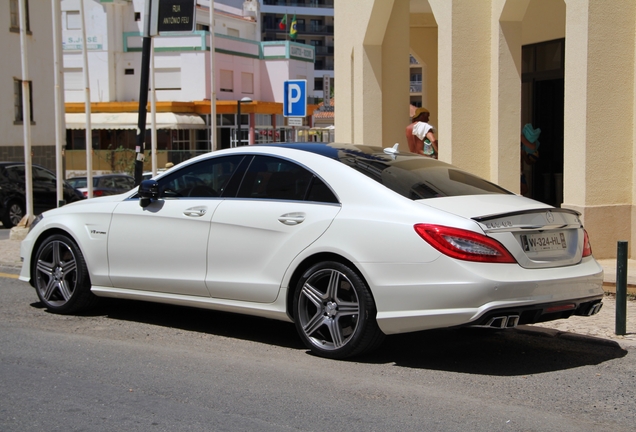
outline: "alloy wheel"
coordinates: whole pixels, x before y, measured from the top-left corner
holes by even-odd
[[[303,284],[298,301],[298,316],[303,333],[314,346],[323,350],[336,350],[346,345],[355,334],[359,324],[360,302],[353,284],[345,274],[337,270],[331,269],[322,269],[312,274]]]
[[[9,220],[13,226],[14,226],[18,225],[24,216],[24,212],[21,206],[17,203],[12,203],[9,207],[8,212],[8,216]]]
[[[55,240],[47,243],[39,252],[37,257],[36,272],[36,286],[41,299],[48,305],[56,307],[64,306],[72,297],[77,287],[78,276],[77,267],[77,260],[70,245],[60,240]]]

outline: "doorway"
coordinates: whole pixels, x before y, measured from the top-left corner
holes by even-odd
[[[538,161],[531,165],[524,164],[523,168],[529,187],[527,196],[550,205],[559,207],[563,201],[564,105],[564,59],[565,39],[560,39],[524,46],[522,50],[522,120],[521,127],[528,123],[541,130]]]

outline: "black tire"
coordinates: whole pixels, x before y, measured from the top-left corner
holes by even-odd
[[[346,265],[336,262],[322,262],[313,266],[304,273],[297,286],[293,303],[296,329],[305,344],[315,355],[333,359],[342,359],[362,354],[379,346],[385,336],[377,326],[375,304],[369,289],[363,279]]]
[[[11,228],[17,225],[21,221],[25,214],[24,206],[17,201],[10,201],[7,206],[5,214],[3,216],[2,223],[5,228]]]
[[[32,275],[37,294],[41,302],[52,312],[62,314],[69,314],[88,310],[97,303],[97,298],[90,290],[91,284],[86,264],[83,256],[75,242],[65,235],[57,234],[49,237],[38,247],[33,264]]]

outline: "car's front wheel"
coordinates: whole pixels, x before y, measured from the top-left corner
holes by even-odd
[[[5,228],[11,228],[19,224],[25,214],[24,207],[19,202],[15,201],[11,201],[7,206],[5,214],[3,216],[2,222]]]
[[[384,336],[377,325],[375,304],[369,289],[363,279],[348,266],[337,262],[324,262],[315,265],[306,271],[298,283],[294,298],[295,325],[302,340],[310,350],[319,356],[336,359],[340,359],[361,354],[379,346]]]
[[[33,275],[37,294],[42,303],[52,312],[64,314],[76,313],[91,307],[96,303],[97,298],[90,290],[91,285],[84,257],[75,242],[65,235],[57,234],[49,237],[38,247],[34,260]]]

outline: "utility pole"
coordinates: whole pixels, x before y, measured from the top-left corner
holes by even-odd
[[[151,8],[151,0],[146,0],[145,4],[144,21],[144,26],[142,50],[141,75],[140,84],[138,121],[135,154],[135,169],[134,171],[135,185],[139,185],[142,179],[145,150],[146,121],[149,83],[150,56],[151,50],[150,22]]]
[[[63,182],[65,178],[63,164],[63,155],[65,139],[64,99],[61,44],[61,8],[59,0],[51,0],[52,8],[53,40],[54,66],[55,105],[56,167],[56,192],[58,207],[65,203],[63,192]]]
[[[31,122],[30,85],[28,67],[28,53],[26,33],[27,32],[26,21],[26,7],[25,0],[19,0],[19,7],[20,33],[22,78],[21,84],[22,92],[22,114],[24,141],[25,171],[25,185],[26,215],[27,219],[26,226],[29,226],[34,217],[33,204],[32,158],[31,151]]]

